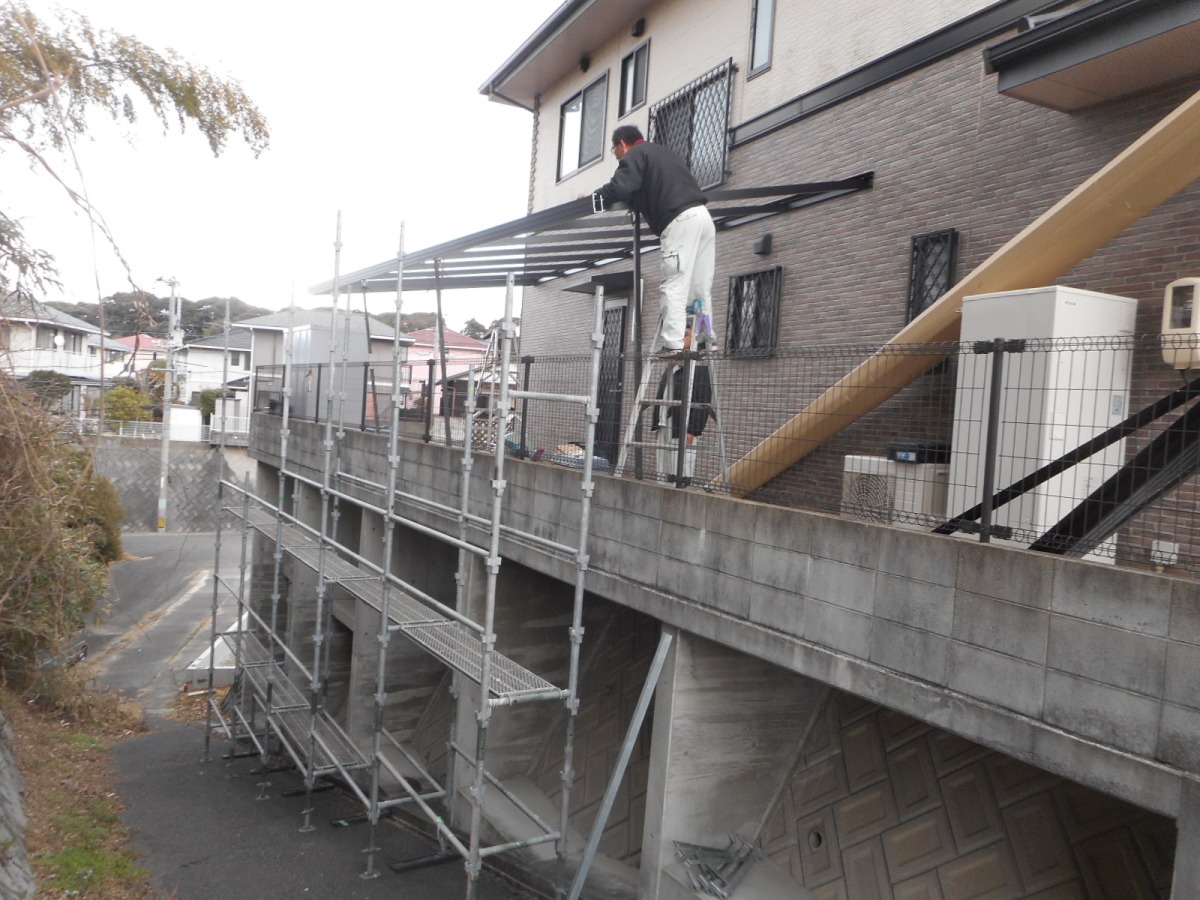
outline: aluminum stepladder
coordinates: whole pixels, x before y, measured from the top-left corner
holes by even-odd
[[[666,406],[679,408],[681,413],[679,421],[681,426],[676,458],[675,485],[682,488],[683,461],[687,446],[687,422],[693,407],[692,398],[696,365],[706,359],[705,354],[716,348],[717,343],[709,311],[694,305],[688,307],[687,324],[693,335],[692,349],[667,356],[653,354],[643,369],[642,375],[628,421],[622,435],[622,442],[614,472],[619,476],[625,473],[630,448],[662,450],[661,443],[636,439],[639,420],[644,410]],[[684,364],[686,370],[684,398],[670,400],[646,399],[648,387],[656,372],[663,373],[661,366],[667,366]],[[708,368],[712,393],[711,403],[706,404],[713,417],[718,435],[719,463],[719,484],[727,485],[728,466],[722,417],[719,404],[719,389],[715,367],[709,363]],[[661,331],[663,315],[661,312],[653,340],[656,344]],[[689,411],[687,415],[681,414],[685,408]]]

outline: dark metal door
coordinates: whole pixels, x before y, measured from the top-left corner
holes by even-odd
[[[601,355],[598,394],[599,415],[596,436],[596,455],[615,464],[620,444],[621,415],[623,395],[623,363],[624,359],[627,305],[623,300],[619,305],[615,304],[606,308],[603,315],[604,344]]]

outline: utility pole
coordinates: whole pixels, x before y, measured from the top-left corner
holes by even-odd
[[[162,426],[160,467],[160,481],[157,514],[157,533],[166,532],[167,524],[171,409],[174,396],[174,355],[177,345],[182,343],[177,332],[179,318],[177,312],[177,292],[178,280],[173,277],[161,277],[156,280],[165,283],[170,287],[169,313],[169,328],[166,361],[163,386]]]

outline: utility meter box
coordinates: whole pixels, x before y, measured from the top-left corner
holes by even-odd
[[[1162,333],[1164,339],[1162,343],[1164,361],[1173,367],[1182,370],[1200,368],[1200,311],[1196,307],[1197,296],[1200,292],[1200,277],[1185,277],[1172,282],[1166,286],[1163,306]]]

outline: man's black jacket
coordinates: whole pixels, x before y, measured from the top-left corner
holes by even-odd
[[[628,150],[610,181],[595,192],[607,202],[619,201],[626,202],[646,217],[649,226],[654,233],[660,235],[677,215],[686,209],[707,203],[707,199],[684,161],[668,147],[641,140]]]

